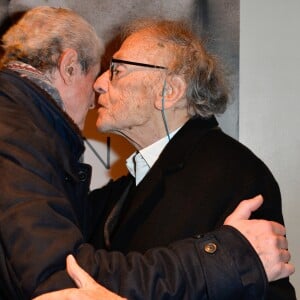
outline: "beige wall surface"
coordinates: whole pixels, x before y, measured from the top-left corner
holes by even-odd
[[[300,219],[300,136],[299,132],[300,126],[300,99],[299,95],[300,77],[300,37],[299,33],[300,23],[300,0],[295,0],[241,0],[240,67],[240,140],[249,147],[266,162],[275,176],[280,186],[283,199],[283,209],[290,249],[292,254],[292,260],[296,267],[296,272],[291,278],[299,298],[300,292],[300,241],[299,237]]]

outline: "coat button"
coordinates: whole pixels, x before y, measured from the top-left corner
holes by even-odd
[[[86,172],[82,171],[79,171],[78,173],[79,179],[81,182],[85,182],[87,180],[87,176]]]
[[[211,254],[215,253],[217,249],[217,245],[214,243],[210,242],[210,243],[205,244],[204,249],[204,251],[210,254]]]
[[[202,234],[197,234],[193,235],[194,240],[195,239],[199,239],[203,238],[204,235]]]

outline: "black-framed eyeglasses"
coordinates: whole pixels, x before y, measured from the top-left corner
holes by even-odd
[[[160,69],[168,69],[167,67],[155,65],[143,63],[136,62],[119,59],[112,58],[110,64],[110,81],[112,81],[115,70],[115,63],[119,63],[133,65],[143,67],[153,68]]]

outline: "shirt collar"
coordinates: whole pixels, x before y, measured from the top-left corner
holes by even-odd
[[[142,178],[141,176],[137,182],[136,180],[136,186],[141,181],[151,168],[157,160],[163,150],[168,143],[170,141],[166,135],[165,137],[144,148],[138,152],[138,151],[134,152],[126,161],[126,165],[128,170],[131,174],[132,176],[136,178],[135,159],[136,156],[139,152],[142,157],[145,160],[146,164],[144,164],[142,172],[141,170],[138,171],[143,173],[143,174]],[[174,131],[170,133],[170,138],[172,139],[174,135],[178,132],[181,127],[179,127]]]

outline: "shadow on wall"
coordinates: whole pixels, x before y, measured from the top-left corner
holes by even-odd
[[[93,148],[92,152],[96,149],[97,155],[100,155],[100,160],[94,153],[93,156],[97,163],[103,169],[105,168],[104,164],[109,164],[110,168],[108,169],[106,174],[107,178],[116,179],[123,175],[128,173],[126,166],[126,158],[130,156],[135,150],[133,146],[122,137],[117,135],[111,134],[107,134],[101,133],[96,130],[97,110],[91,110],[88,115],[83,133],[84,137],[91,141],[95,141],[101,144],[106,146],[104,146],[105,150],[97,151],[96,146],[92,143],[86,144],[86,148]],[[110,142],[110,146],[107,147],[108,142]],[[109,158],[107,160],[107,150]],[[100,161],[103,160],[103,162]]]

